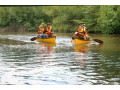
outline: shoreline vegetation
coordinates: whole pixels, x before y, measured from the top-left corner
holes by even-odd
[[[0,32],[37,32],[38,28],[41,23],[43,23],[46,25],[48,23],[52,25],[54,31],[59,33],[60,32],[69,32],[67,33],[75,32],[77,29],[79,24],[84,24],[85,22],[87,29],[88,33],[115,34],[120,34],[120,5],[82,5],[80,6],[0,6]]]

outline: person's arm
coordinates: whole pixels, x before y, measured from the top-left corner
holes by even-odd
[[[47,30],[44,30],[43,34],[47,32]]]
[[[39,33],[37,36],[38,38],[42,36],[43,34],[40,35]]]
[[[39,35],[39,31],[38,29],[38,33]]]
[[[78,31],[77,31],[74,33],[75,37],[78,33]]]
[[[88,36],[87,30],[85,30],[85,35]]]
[[[51,32],[54,33],[54,31],[55,30],[51,29]]]
[[[40,25],[38,29],[39,31],[40,29]]]

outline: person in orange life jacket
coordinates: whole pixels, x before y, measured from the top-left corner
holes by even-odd
[[[84,36],[86,40],[90,40],[90,36],[88,36],[87,29],[85,24],[83,24],[83,27],[85,31],[85,35]]]
[[[47,38],[47,35],[43,33],[44,31],[44,24],[42,23],[39,27],[38,33],[37,36],[39,38]]]
[[[85,25],[84,23],[83,25],[79,25],[78,30],[79,31],[75,32],[75,37],[79,39],[87,40],[88,35],[87,32]]]
[[[80,39],[84,39],[83,36],[83,31],[82,33],[83,29],[81,24],[80,26],[79,24],[78,31],[76,31],[74,35],[76,39],[77,38]],[[80,34],[80,32],[81,32],[81,33]]]
[[[52,26],[49,24],[47,24],[47,28],[46,29],[43,33],[46,33],[50,39],[50,37],[55,37],[54,32],[52,29]]]
[[[39,27],[38,34],[42,32],[40,31],[44,32],[45,29],[44,24],[45,23],[41,23],[41,25]]]
[[[40,27],[41,25],[45,31],[45,28],[44,23],[40,23],[42,24],[39,26],[39,30],[42,29]]]

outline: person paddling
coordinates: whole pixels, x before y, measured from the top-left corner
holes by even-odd
[[[83,26],[85,34],[84,37],[85,35],[86,40],[89,40],[90,38],[90,36],[88,36],[87,29],[85,24],[83,24]]]
[[[88,40],[91,38],[89,37],[86,29],[87,29],[85,26],[85,24],[82,25],[79,25],[78,30],[79,31],[75,32],[74,36],[79,39]]]
[[[39,38],[48,38],[46,34],[42,33],[45,31],[44,23],[42,23],[39,27],[38,33],[37,36]]]
[[[47,28],[46,29],[43,33],[46,33],[47,34],[49,38],[54,37],[55,37],[54,31],[52,30],[52,26],[49,24],[47,24]]]

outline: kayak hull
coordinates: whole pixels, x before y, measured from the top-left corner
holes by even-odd
[[[56,43],[56,37],[52,37],[54,38],[37,38],[37,41],[40,42],[52,43]]]
[[[75,45],[86,44],[91,43],[91,40],[82,40],[75,38],[73,41],[74,44],[75,42]]]

